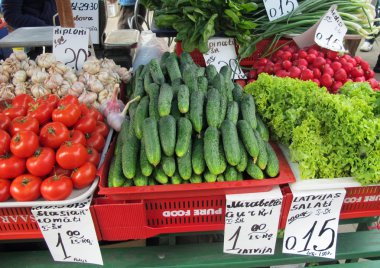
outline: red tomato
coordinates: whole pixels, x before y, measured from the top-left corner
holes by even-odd
[[[52,117],[53,121],[62,123],[68,127],[70,127],[74,125],[79,119],[81,115],[81,113],[80,109],[78,105],[69,103],[70,104],[62,105],[58,106],[58,108],[54,109],[52,113]]]
[[[48,147],[41,147],[43,148],[38,148],[33,155],[26,160],[26,167],[29,172],[33,175],[41,177],[43,177],[47,175],[52,171],[55,164],[55,154],[54,150]]]
[[[72,142],[73,143],[79,143],[83,145],[86,145],[86,140],[85,135],[79,130],[75,130],[75,129],[70,131],[70,135],[68,141]]]
[[[75,104],[79,105],[79,101],[78,101],[77,97],[76,97],[72,95],[67,95],[61,99],[58,104],[58,106],[63,105],[70,104],[68,103]]]
[[[54,175],[44,180],[41,185],[41,193],[44,199],[51,201],[64,200],[68,197],[69,197],[73,190],[73,184],[72,180],[68,177],[63,175]]]
[[[105,123],[101,121],[97,121],[96,124],[96,129],[91,133],[98,133],[102,135],[103,137],[107,137],[107,136],[109,132],[109,128],[108,127],[106,123],[105,125]]]
[[[10,126],[11,120],[8,116],[2,113],[0,113],[0,129],[7,130],[8,130],[9,126]]]
[[[16,200],[19,201],[33,201],[39,198],[40,196],[40,188],[42,181],[39,177],[34,176],[30,174],[25,174],[15,178],[11,184],[10,189],[11,196]]]
[[[13,119],[10,125],[9,132],[13,135],[20,131],[27,130],[29,130],[37,134],[39,133],[39,124],[38,120],[32,117],[28,116],[21,116]]]
[[[12,100],[11,99],[8,99],[4,100],[0,100],[0,112],[1,112],[7,108],[12,104]]]
[[[42,128],[40,132],[40,141],[43,146],[49,147],[54,149],[59,147],[61,144],[69,139],[69,131],[65,125],[63,123],[59,122],[52,122],[47,124],[43,127]]]
[[[17,156],[11,155],[0,156],[0,178],[5,179],[12,179],[24,173],[25,169],[25,159],[16,157]]]
[[[96,167],[99,164],[100,160],[100,156],[98,152],[98,151],[93,148],[87,147],[87,151],[88,155],[87,161],[93,163]]]
[[[84,103],[80,103],[79,107],[80,107],[81,112],[82,116],[87,115],[89,111],[89,108],[92,106],[88,106],[90,105]]]
[[[38,136],[34,133],[34,132],[26,130],[28,131],[20,131],[12,137],[10,145],[10,149],[13,154],[18,157],[22,158],[26,158],[30,156],[36,151],[39,146]]]
[[[81,189],[91,184],[94,180],[96,176],[96,168],[94,164],[90,162],[86,162],[86,163],[74,171],[71,177],[75,188],[77,189]]]
[[[19,94],[21,95],[17,95],[12,101],[12,105],[15,107],[28,107],[29,103],[33,101],[33,99],[30,95],[26,94]]]
[[[50,121],[51,117],[52,110],[48,104],[47,103],[43,103],[33,102],[34,103],[30,103],[27,115],[37,119],[39,122],[41,126],[49,121]]]
[[[3,155],[10,151],[10,147],[11,137],[9,135],[6,131],[0,129],[0,155]]]
[[[60,100],[58,96],[54,94],[47,94],[49,95],[45,95],[37,99],[37,102],[40,103],[46,103],[52,108],[50,109],[55,109],[57,107],[59,100]]]
[[[86,148],[81,144],[75,143],[67,142],[63,144],[62,144],[60,148],[57,150],[56,155],[56,160],[57,162],[62,168],[67,169],[74,169],[79,167],[84,164],[87,160],[87,156],[88,157]]]
[[[90,106],[89,108],[88,106],[88,111],[86,115],[89,115],[93,117],[98,121],[104,121],[104,119],[102,115],[99,110],[98,110],[94,107]]]
[[[70,170],[61,168],[59,165],[55,165],[55,166],[50,174],[50,176],[57,175],[62,175],[69,176],[70,178],[72,171]]]
[[[7,115],[12,121],[15,117],[21,116],[25,116],[26,114],[26,108],[24,107],[17,107],[11,106],[3,110],[3,114]]]
[[[104,148],[105,142],[105,140],[101,134],[97,133],[89,133],[91,134],[86,134],[86,143],[88,146],[93,148],[100,152]]]
[[[82,131],[84,133],[90,133],[94,131],[96,127],[96,119],[89,115],[84,115],[86,116],[81,117],[78,121],[74,126],[74,130],[75,129]]]
[[[0,202],[3,202],[9,199],[10,195],[10,188],[11,182],[9,180],[1,179],[0,180]]]

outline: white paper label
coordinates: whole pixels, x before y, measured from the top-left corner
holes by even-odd
[[[222,66],[229,65],[233,71],[233,75],[230,79],[245,79],[246,77],[238,64],[237,60],[237,56],[235,48],[235,40],[232,38],[211,38],[208,42],[209,51],[203,55],[206,63],[206,66],[210,65],[214,65],[219,73]]]
[[[72,205],[64,206],[53,206],[35,207],[31,210],[35,218],[39,225],[41,231],[48,246],[54,261],[67,262],[91,263],[96,264],[103,265],[103,262],[98,242],[89,207],[92,197],[92,196],[80,203],[76,203]]]
[[[288,215],[284,238],[283,249],[283,253],[287,253],[294,254],[321,257],[334,259],[336,250],[337,230],[339,222],[339,218],[340,212],[346,192],[345,189],[336,189],[332,190],[308,191],[297,191],[293,190],[293,201]]]
[[[272,21],[287,15],[288,14],[294,11],[298,6],[298,1],[296,0],[264,0],[264,3],[267,14],[270,21]]]
[[[282,195],[279,187],[275,187],[272,191],[261,193],[226,195],[226,202],[225,229],[224,240],[224,253],[243,255],[270,255],[274,254],[282,202]]]
[[[90,31],[91,39],[94,44],[99,44],[99,0],[71,0],[72,6],[73,15],[75,26],[78,28],[88,28]]]
[[[337,10],[337,6],[333,4],[328,11],[322,19],[316,31],[314,40],[319,46],[335,51],[344,51],[343,40],[345,35],[347,31],[347,28],[344,23]]]
[[[88,56],[89,34],[89,29],[79,28],[67,28],[55,27],[53,33],[53,54],[56,56],[57,60],[61,61],[67,65],[77,70],[81,69]]]

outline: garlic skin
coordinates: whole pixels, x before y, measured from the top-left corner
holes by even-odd
[[[61,97],[68,95],[69,89],[70,91],[71,86],[68,82],[64,80],[60,87],[58,88],[52,89],[52,92],[56,94]]]
[[[3,69],[3,71],[7,72],[8,74],[12,74],[18,71],[19,70],[21,65],[19,61],[10,59],[11,58],[7,58],[3,63],[2,65]]]
[[[70,70],[66,72],[63,76],[63,78],[67,81],[72,84],[76,81],[77,81],[77,77],[73,71]]]
[[[104,84],[109,84],[111,80],[111,78],[108,72],[109,71],[102,71],[100,72],[99,72],[98,76],[98,80],[102,82]]]
[[[0,72],[0,84],[7,83],[9,82],[9,76],[7,72]]]
[[[14,86],[11,84],[1,84],[0,87],[0,99],[13,99],[15,97],[14,90]]]
[[[86,61],[83,65],[83,71],[93,75],[98,73],[101,67],[100,65],[100,61],[95,58],[92,58],[92,57]]]
[[[130,81],[132,77],[131,73],[127,68],[123,67],[122,67],[118,69],[117,72],[120,77],[121,80],[125,83],[131,82]]]
[[[98,93],[104,90],[104,86],[103,85],[98,79],[95,78],[89,82],[88,85],[89,89],[93,92]]]
[[[104,58],[101,62],[100,67],[101,65],[101,68],[109,69],[110,70],[114,68],[116,66],[117,66],[113,60],[111,59]]]
[[[77,97],[79,97],[85,89],[85,85],[81,82],[77,81],[75,82],[74,82],[68,91],[68,93]]]
[[[57,73],[61,75],[63,75],[71,69],[65,65],[65,64],[61,62],[57,62],[55,63],[50,67],[48,71],[50,74],[54,74]]]
[[[20,70],[18,71],[14,74],[13,79],[14,80],[17,82],[25,82],[27,78],[27,75],[25,71],[24,70]]]
[[[31,87],[31,92],[33,96],[33,97],[38,98],[48,94],[52,92],[48,90],[43,87],[44,86],[40,84],[36,84]]]
[[[91,104],[95,102],[97,99],[97,94],[93,92],[91,92],[84,90],[82,94],[78,97],[78,101],[81,103]]]
[[[109,98],[110,94],[111,93],[107,90],[102,90],[104,91],[99,92],[98,96],[98,100],[100,104],[101,104]]]
[[[32,77],[35,72],[41,71],[41,68],[34,66],[29,65],[28,70],[27,68],[26,73],[28,77]]]
[[[51,53],[44,53],[46,54],[42,54],[38,56],[37,55],[36,61],[37,65],[42,68],[46,68],[46,69],[51,67],[56,61],[56,57]]]
[[[27,59],[28,58],[27,54],[23,51],[15,51],[17,52],[13,52],[10,56],[10,58],[15,59],[19,61],[22,61]]]
[[[62,85],[63,81],[64,81],[63,77],[59,74],[57,73],[55,73],[51,75],[50,76],[46,81],[45,79],[44,86],[48,89],[54,89]]]
[[[47,78],[48,80],[49,74],[44,71],[35,71],[32,75],[31,79],[34,84],[38,84],[43,83]]]
[[[14,89],[15,95],[18,95],[27,93],[27,87],[26,83],[17,83],[16,85],[15,83],[15,87]]]

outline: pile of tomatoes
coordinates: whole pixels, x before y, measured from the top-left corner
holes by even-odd
[[[68,95],[60,100],[58,96],[51,94],[34,100],[31,96],[22,93],[11,100],[0,100],[0,202],[5,201],[12,197],[17,201],[33,201],[41,197],[47,200],[63,200],[70,196],[74,188],[81,189],[88,186],[94,181],[98,164],[100,160],[100,154],[105,144],[105,139],[109,131],[108,127],[104,122],[103,117],[97,109],[78,102],[76,97]]]

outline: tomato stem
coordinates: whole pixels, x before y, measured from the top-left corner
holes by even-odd
[[[28,178],[24,178],[22,181],[22,185],[25,186],[32,180]]]

